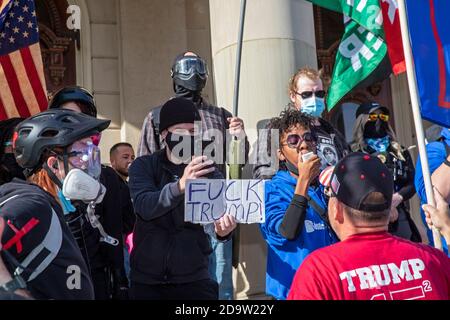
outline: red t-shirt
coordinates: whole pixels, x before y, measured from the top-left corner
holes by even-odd
[[[426,245],[414,243],[391,235],[385,232],[354,235],[343,241],[315,251],[307,257],[296,273],[288,296],[290,300],[393,300],[448,300],[450,296],[450,260],[445,254],[436,249]]]

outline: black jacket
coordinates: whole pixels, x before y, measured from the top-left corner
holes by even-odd
[[[45,241],[49,241],[50,245],[60,242],[60,247],[48,266],[39,273],[35,278],[31,277],[33,271],[49,256],[47,249],[43,249],[30,264],[23,274],[25,279],[30,279],[27,288],[35,299],[94,299],[94,293],[88,270],[77,244],[65,221],[61,207],[52,196],[37,186],[15,178],[11,183],[4,184],[0,188],[0,203],[4,203],[0,209],[0,214],[7,223],[1,239],[3,250],[7,250],[15,260],[22,264],[32,251]],[[15,267],[14,262],[2,252],[2,259],[6,263],[10,273],[13,274]],[[14,240],[18,230],[22,230],[23,234],[19,241]],[[75,275],[72,289],[68,288],[68,283],[72,283],[70,276]],[[79,278],[79,289],[75,280]],[[53,224],[53,229],[49,227]],[[79,277],[75,274],[79,272]]]
[[[208,268],[208,258],[212,250],[208,236],[201,225],[184,222],[184,194],[180,193],[176,182],[181,174],[173,171],[173,165],[169,162],[164,149],[150,155],[139,157],[134,161],[129,170],[129,186],[137,218],[134,231],[134,248],[131,254],[131,283],[155,284],[180,283],[186,283],[210,278]],[[223,178],[222,174],[216,169],[212,178]]]

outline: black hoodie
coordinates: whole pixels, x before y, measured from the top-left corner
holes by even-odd
[[[16,262],[23,264],[32,251],[35,250],[39,253],[22,275],[26,279],[32,279],[27,283],[27,287],[34,299],[79,300],[89,300],[95,298],[89,272],[75,240],[64,220],[62,209],[53,197],[38,186],[15,178],[12,182],[0,186],[0,214],[5,222],[5,228],[1,240],[3,247],[14,258],[12,259],[2,252],[2,258],[12,276],[16,268]],[[59,249],[55,250],[55,256],[51,259],[48,249],[41,250],[37,249],[50,235],[50,240],[61,244]],[[47,256],[51,261],[48,266],[33,278],[32,273]],[[48,232],[51,224],[59,232]],[[55,237],[56,233],[62,235],[59,240]]]

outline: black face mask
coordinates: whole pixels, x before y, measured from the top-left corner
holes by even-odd
[[[299,174],[298,167],[286,159],[285,162],[286,167],[288,170],[290,172],[297,176],[299,176]]]
[[[169,150],[172,151],[179,143],[180,145],[175,152],[174,156],[181,160],[185,163],[189,163],[192,158],[194,154],[195,148],[195,136],[188,135],[180,135],[169,132],[166,137],[165,141]],[[190,147],[190,151],[186,142],[189,141]]]
[[[386,136],[387,134],[387,124],[386,122],[379,119],[377,121],[373,122],[367,122],[364,129],[364,138],[382,138]]]
[[[10,181],[14,178],[18,178],[24,180],[25,180],[25,175],[24,177],[23,171],[24,169],[17,164],[14,154],[10,153],[5,153],[1,158],[0,162],[1,168],[0,170],[3,171],[3,180],[7,180],[2,183],[5,183]]]
[[[196,92],[200,93],[202,91],[206,84],[206,77],[196,73],[193,73],[190,77],[190,78],[186,80],[178,78],[175,75],[174,80],[175,84],[179,85],[192,92]]]
[[[191,91],[180,85],[174,83],[174,89],[176,96],[176,97],[183,98],[190,100],[194,103],[194,104],[199,105],[201,101],[201,92],[199,91]]]

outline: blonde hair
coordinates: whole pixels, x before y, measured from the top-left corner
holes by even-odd
[[[321,78],[322,74],[321,71],[317,71],[317,70],[308,66],[300,68],[290,79],[289,82],[288,93],[290,94],[296,91],[296,84],[299,78],[301,77],[305,77],[314,81],[317,80],[322,80]]]

